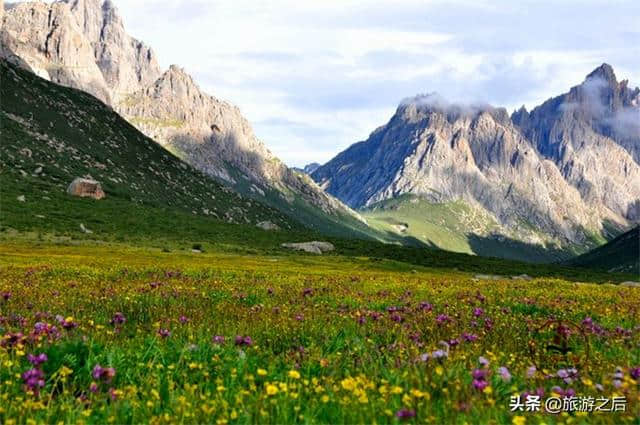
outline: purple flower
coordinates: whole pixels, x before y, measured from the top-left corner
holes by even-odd
[[[89,391],[93,393],[99,392],[98,391],[98,385],[94,382],[92,382],[89,387]]]
[[[557,375],[558,377],[563,379],[568,377],[569,376],[568,372],[564,369],[561,369],[557,371]]]
[[[446,358],[448,355],[449,354],[445,351],[440,349],[439,350],[435,350],[435,351],[431,353],[431,357],[437,360]]]
[[[451,321],[451,319],[448,315],[444,314],[441,314],[436,317],[436,321],[438,324],[442,324]]]
[[[11,298],[11,293],[7,291],[0,293],[0,297],[6,302],[7,301]]]
[[[110,324],[111,324],[115,326],[124,324],[126,321],[126,319],[124,315],[120,312],[116,312],[110,322]]]
[[[419,308],[424,311],[430,312],[433,308],[433,305],[428,302],[424,301],[419,304]]]
[[[396,313],[392,313],[390,317],[391,320],[398,323],[402,323],[404,320],[404,318],[400,315]]]
[[[186,316],[182,315],[181,315],[179,319],[179,321],[181,324],[185,324],[189,322],[189,320]]]
[[[225,340],[224,336],[218,335],[217,335],[212,338],[213,343],[220,345],[224,344]]]
[[[479,317],[483,315],[484,314],[484,310],[481,308],[476,308],[473,310],[473,314],[475,317]]]
[[[40,388],[44,387],[45,383],[44,378],[44,373],[40,369],[32,368],[32,369],[25,371],[22,375],[23,382],[27,391],[32,391],[36,396],[39,392]]]
[[[531,378],[534,377],[537,371],[537,370],[536,366],[533,365],[529,367],[526,372],[526,376],[527,378]]]
[[[235,345],[238,346],[251,346],[253,343],[252,338],[249,336],[245,336],[237,335],[235,338]]]
[[[465,332],[465,333],[462,334],[462,338],[467,342],[475,342],[478,338],[478,336],[474,334],[470,334]]]
[[[313,295],[313,289],[311,288],[305,288],[302,293],[303,298],[304,297],[311,296]]]
[[[472,377],[477,380],[485,380],[487,376],[487,371],[484,369],[480,369],[476,368],[478,369],[474,369],[472,373]]]
[[[42,364],[46,362],[48,359],[47,355],[44,353],[42,353],[37,355],[29,354],[27,356],[28,361],[35,367],[37,367]]]
[[[488,385],[488,382],[484,380],[474,379],[472,383],[473,387],[477,390],[481,391],[485,389]]]
[[[113,367],[103,368],[99,363],[92,369],[92,377],[96,380],[101,380],[107,383],[111,382],[116,373],[115,369]]]
[[[158,335],[163,338],[166,338],[170,336],[171,334],[170,330],[162,328],[158,330]]]
[[[478,362],[484,367],[487,367],[489,364],[489,360],[484,357],[485,356],[481,356],[478,358]]]
[[[499,367],[498,372],[501,378],[504,382],[510,382],[512,377],[509,371],[506,367],[502,366],[503,367]]]
[[[630,371],[630,375],[633,379],[637,381],[640,380],[640,366],[638,367],[632,368]]]
[[[416,415],[416,411],[404,408],[399,410],[398,410],[396,414],[396,417],[401,420],[407,420],[415,417]]]

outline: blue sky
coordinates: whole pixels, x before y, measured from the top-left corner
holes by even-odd
[[[512,109],[523,104],[530,108],[582,81],[587,73],[604,61],[613,65],[619,79],[628,78],[633,86],[640,85],[640,1],[541,0],[495,1],[332,0],[316,1],[282,0],[228,0],[113,0],[122,13],[128,31],[154,48],[163,66],[175,63],[186,68],[208,93],[238,105],[251,122],[258,137],[287,164],[299,166],[313,161],[324,162],[351,144],[366,138],[375,128],[387,122],[402,98],[434,91],[455,102],[497,104]]]

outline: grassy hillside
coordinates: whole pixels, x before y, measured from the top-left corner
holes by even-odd
[[[0,65],[0,95],[1,101],[0,130],[3,138],[0,147],[2,210],[3,222],[19,229],[26,229],[35,221],[41,221],[43,228],[54,227],[57,220],[78,220],[68,225],[75,227],[100,215],[99,210],[120,210],[120,220],[127,222],[129,213],[140,207],[150,207],[237,223],[253,223],[269,220],[285,228],[300,228],[299,224],[275,210],[233,193],[190,167],[144,136],[109,108],[93,97],[83,92],[53,84],[2,61]],[[108,198],[99,202],[72,198],[64,193],[74,177],[90,176],[101,182]],[[24,195],[24,202],[16,201]],[[111,227],[117,223],[104,223]]]
[[[434,203],[413,195],[404,195],[377,203],[361,211],[370,226],[387,234],[387,239],[396,238],[404,243],[428,246],[449,251],[533,262],[552,262],[567,258],[575,254],[571,251],[555,246],[544,247],[494,235],[500,228],[493,218],[486,212],[462,202]]]
[[[606,244],[567,262],[569,265],[622,272],[632,273],[640,278],[640,225],[620,235]]]

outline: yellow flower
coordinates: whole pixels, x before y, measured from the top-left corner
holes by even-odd
[[[278,389],[275,385],[271,384],[267,384],[266,387],[266,391],[267,395],[271,396],[276,394],[278,393]]]
[[[522,416],[515,416],[512,421],[513,425],[525,425],[526,421],[526,417]]]
[[[443,374],[444,370],[442,367],[443,366],[437,366],[435,369],[436,374],[440,376]]]
[[[321,397],[321,401],[324,403],[327,403],[329,400],[329,396],[327,395],[325,395]]]
[[[267,375],[267,371],[263,369],[261,369],[261,368],[257,370],[257,375],[261,376],[265,376]]]
[[[356,387],[356,383],[354,379],[352,378],[346,378],[341,381],[341,386],[346,390],[351,391]]]
[[[295,370],[292,370],[288,372],[288,374],[289,378],[296,379],[300,379],[301,376],[299,372]]]

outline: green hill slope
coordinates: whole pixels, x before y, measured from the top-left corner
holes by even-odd
[[[413,195],[403,195],[396,198],[380,202],[360,211],[371,227],[386,233],[388,239],[396,238],[406,244],[426,246],[456,252],[532,262],[551,262],[569,258],[573,253],[556,246],[543,247],[536,244],[527,244],[515,237],[511,239],[494,235],[500,228],[490,214],[481,209],[460,201],[455,202],[435,203]]]
[[[640,225],[636,227],[617,237],[611,241],[589,252],[570,260],[568,264],[575,266],[580,266],[620,272],[634,273],[640,277]]]
[[[233,192],[192,168],[143,135],[109,108],[92,96],[80,91],[56,85],[3,61],[0,65],[0,94],[1,104],[0,127],[2,138],[0,146],[0,193],[2,197],[2,225],[20,230],[41,228],[77,230],[80,223],[86,224],[112,210],[111,220],[127,222],[134,209],[155,208],[230,223],[254,224],[268,220],[285,229],[301,228],[300,224],[276,210]],[[90,176],[100,182],[108,197],[100,201],[74,198],[66,194],[67,187],[75,177]],[[114,227],[119,223],[94,221],[95,226]]]

